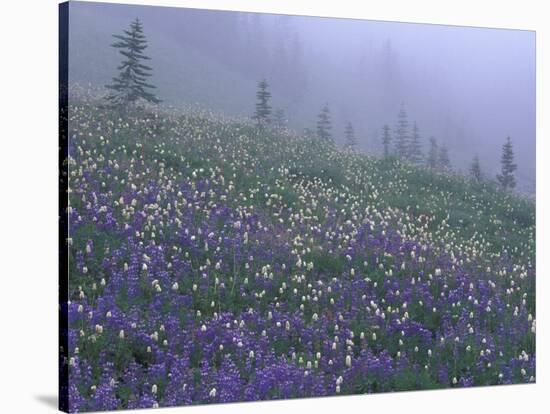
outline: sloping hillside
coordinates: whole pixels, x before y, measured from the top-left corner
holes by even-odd
[[[72,411],[173,405],[510,383],[535,381],[535,208],[532,202],[456,175],[437,174],[390,159],[383,160],[341,150],[317,139],[300,137],[289,131],[256,128],[246,121],[231,120],[206,112],[138,114],[123,119],[84,101],[71,107],[70,130],[70,241],[71,247],[69,360],[73,381],[69,390]]]

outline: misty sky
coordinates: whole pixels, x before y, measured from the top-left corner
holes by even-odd
[[[250,115],[254,109],[256,83],[264,77],[270,83],[274,107],[285,111],[290,126],[298,130],[315,127],[316,116],[323,104],[328,102],[332,117],[334,138],[341,144],[345,122],[352,121],[361,148],[370,152],[381,152],[380,135],[384,123],[394,128],[401,103],[406,108],[410,124],[417,121],[426,151],[428,138],[432,136],[449,147],[453,168],[466,171],[473,157],[478,154],[485,174],[493,178],[498,169],[501,147],[507,135],[512,137],[518,166],[517,179],[521,191],[535,192],[535,32],[526,31],[356,20],[215,11],[178,8],[72,2],[70,10],[70,81],[102,88],[115,74],[120,55],[110,46],[113,34],[122,32],[136,16],[142,20],[149,45],[147,50],[154,72],[152,81],[158,88],[157,95],[170,104],[195,103],[233,115]]]

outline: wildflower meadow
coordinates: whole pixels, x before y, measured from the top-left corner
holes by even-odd
[[[249,122],[230,120],[205,112],[174,114],[158,111],[121,118],[112,112],[86,102],[72,106],[69,158],[70,285],[68,311],[69,398],[71,412],[289,398],[535,382],[535,236],[534,203],[511,194],[452,174],[437,174],[394,159],[385,160],[336,148],[331,144],[297,136],[289,131],[260,129]]]
[[[248,115],[238,115],[207,104],[222,95],[231,109],[238,98],[225,90],[232,82],[189,82],[182,102],[163,101],[171,88],[154,84],[176,67],[159,40],[164,26],[151,31],[156,47],[148,49],[147,27],[136,17],[104,47],[121,63],[112,67],[111,82],[74,82],[81,72],[99,80],[102,68],[92,58],[84,70],[65,73],[61,117],[61,195],[69,198],[61,210],[68,279],[61,279],[60,322],[60,408],[72,412],[98,411],[528,383],[536,382],[536,243],[534,194],[517,191],[516,182],[527,188],[529,170],[516,161],[528,157],[527,139],[497,138],[502,152],[495,181],[476,154],[468,174],[458,166],[457,148],[431,137],[426,152],[422,146],[422,130],[408,118],[404,103],[390,106],[398,115],[397,127],[376,125],[380,150],[369,151],[360,122],[345,121],[343,140],[334,127],[348,107],[320,103],[316,129],[292,127],[287,119],[300,111],[276,109],[273,102],[281,102],[284,90],[269,73],[245,84],[251,92],[257,84],[256,95],[246,94]],[[199,50],[216,50],[212,58],[184,76],[208,76],[226,51],[211,39]],[[96,25],[112,22],[92,14],[101,6],[71,5]],[[88,43],[76,34],[64,53],[85,54]],[[222,72],[230,77],[240,69],[234,55]],[[208,97],[200,105],[192,102],[197,89]],[[182,55],[189,59],[202,59],[191,46]],[[393,80],[382,84],[381,98],[396,85]],[[302,96],[295,95],[289,108],[305,106]],[[259,16],[246,20],[262,34]],[[112,8],[114,19],[127,9]],[[177,13],[164,16],[168,26]],[[189,42],[203,41],[188,32]],[[258,53],[249,38],[250,54]],[[326,96],[337,96],[328,85]],[[382,118],[375,105],[367,107]],[[293,38],[298,51],[300,37]]]

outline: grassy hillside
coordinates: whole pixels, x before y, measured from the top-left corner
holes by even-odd
[[[535,203],[455,175],[438,174],[391,159],[382,160],[338,149],[331,144],[282,130],[258,129],[244,120],[231,120],[205,112],[135,114],[122,118],[84,101],[70,108],[70,250],[70,369],[73,380],[69,391],[72,410],[156,406],[511,383],[535,381]]]

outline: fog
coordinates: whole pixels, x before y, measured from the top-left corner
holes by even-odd
[[[117,51],[110,47],[113,34],[120,34],[136,16],[141,20],[149,43],[146,53],[152,58],[153,76],[150,82],[157,86],[157,95],[169,104],[195,103],[233,115],[251,115],[254,111],[256,83],[264,77],[270,85],[273,107],[284,110],[290,127],[300,131],[306,128],[314,129],[317,115],[324,104],[328,103],[331,113],[334,139],[342,144],[345,122],[352,122],[361,149],[376,154],[381,152],[380,136],[384,123],[394,129],[401,104],[407,110],[409,124],[418,124],[425,152],[430,135],[448,146],[453,169],[466,172],[473,157],[478,154],[485,175],[493,179],[499,168],[501,148],[508,134],[512,139],[516,157],[518,190],[531,193],[535,192],[535,33],[527,31],[326,18],[94,3],[70,2],[70,81],[100,87],[111,81],[120,59]]]

